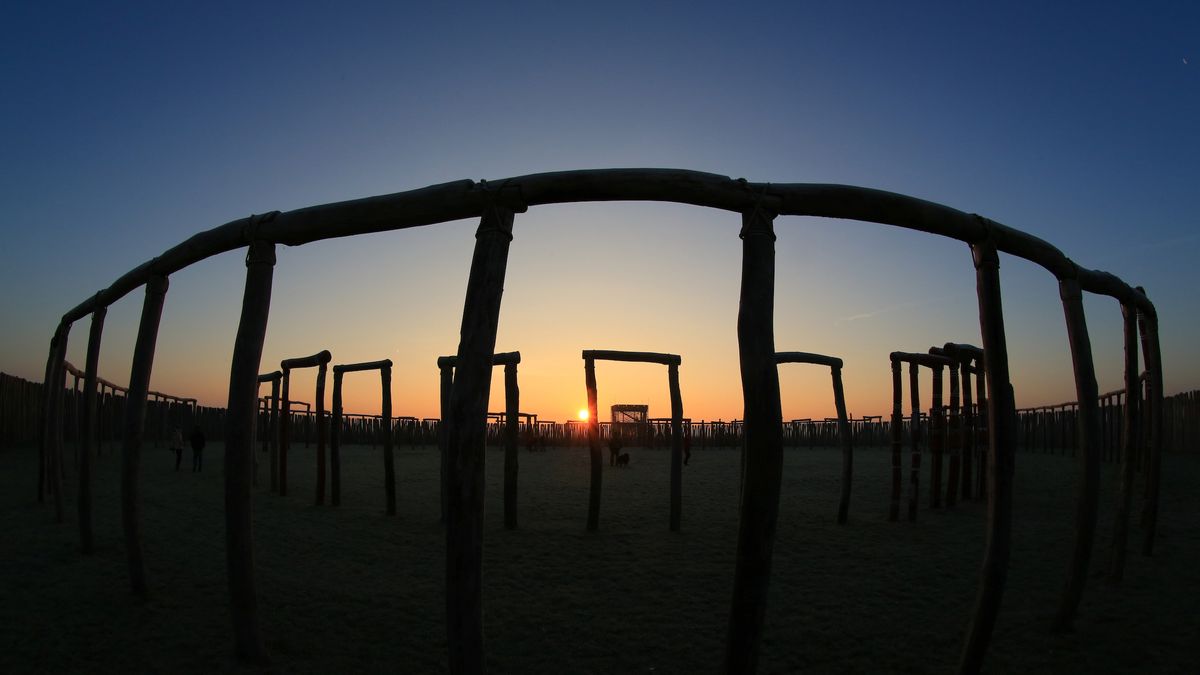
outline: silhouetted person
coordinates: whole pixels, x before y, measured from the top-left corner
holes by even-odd
[[[685,434],[683,440],[683,449],[684,459],[683,463],[686,467],[690,459],[691,453],[691,438],[690,434]]]
[[[206,441],[204,434],[198,425],[196,426],[190,436],[190,440],[193,451],[193,472],[198,472],[202,471],[202,463],[203,451]]]
[[[611,436],[608,444],[610,452],[610,466],[616,466],[617,460],[619,457],[622,445],[618,436],[614,434]]]
[[[175,471],[178,471],[180,467],[184,444],[181,430],[177,426],[173,429],[169,444],[169,449],[173,451],[176,455]]]

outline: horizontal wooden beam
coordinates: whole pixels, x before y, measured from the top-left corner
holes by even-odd
[[[842,368],[844,362],[840,358],[817,354],[804,352],[776,352],[776,363],[804,363],[809,364],[822,365],[838,369]]]
[[[947,357],[924,353],[892,352],[889,356],[892,361],[898,361],[910,363],[914,363],[918,365],[932,368],[947,367],[954,367],[958,365],[958,362]]]
[[[393,365],[390,359],[384,359],[375,361],[350,364],[333,365],[333,373],[338,374],[349,372],[367,371],[372,370],[390,369]]]
[[[656,363],[664,365],[681,365],[681,357],[678,355],[663,353],[608,350],[583,350],[582,355],[583,360],[599,360],[629,362],[637,362]]]
[[[515,365],[521,363],[521,356],[519,351],[511,351],[513,352],[493,353],[492,366],[511,365]],[[437,359],[437,364],[439,368],[457,368],[457,355],[443,356]]]
[[[286,370],[319,366],[328,364],[331,360],[331,354],[327,349],[309,356],[286,359],[281,361],[281,369]]]
[[[278,381],[282,379],[282,372],[278,370],[258,375],[257,381],[261,383]]]

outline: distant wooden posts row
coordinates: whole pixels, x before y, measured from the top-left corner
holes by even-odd
[[[932,399],[929,442],[932,458],[931,463],[930,502],[933,509],[941,506],[941,479],[945,437],[943,399],[943,370],[947,367],[956,367],[956,363],[947,357],[932,354],[893,352],[889,355],[893,377],[892,461],[892,487],[889,520],[894,521],[898,520],[901,496],[900,490],[902,470],[901,454],[902,420],[901,416],[902,390],[900,383],[901,363],[908,363],[909,371],[911,407],[912,416],[909,431],[911,459],[910,478],[910,490],[908,502],[908,521],[916,521],[919,502],[921,448],[921,414],[919,384],[919,367],[929,367],[933,374]]]
[[[585,385],[588,403],[588,434],[591,465],[587,529],[592,532],[598,529],[600,508],[603,458],[599,435],[599,421],[595,361],[600,360],[643,363],[656,363],[668,366],[668,386],[671,403],[671,422],[672,438],[669,510],[669,531],[679,532],[681,521],[683,433],[683,407],[679,382],[679,369],[681,357],[673,354],[606,350],[583,350],[582,355],[585,367]]]
[[[841,483],[841,491],[836,521],[841,525],[847,522],[853,471],[853,440],[847,416],[843,384],[841,374],[843,363],[839,358],[803,352],[776,352],[776,364],[791,363],[800,363],[822,365],[829,367],[831,371],[836,412],[843,457]]]
[[[324,503],[325,485],[325,437],[324,392],[327,369],[332,357],[327,349],[309,356],[281,360],[283,402],[290,402],[290,374],[293,369],[314,367],[318,368],[315,389],[317,440],[317,473],[315,495],[315,504],[320,505]],[[278,493],[282,496],[287,496],[287,465],[290,440],[290,414],[283,414],[280,424]]]
[[[387,359],[383,360],[334,366],[333,411],[333,422],[330,439],[331,483],[331,499],[333,507],[341,504],[341,492],[340,439],[343,413],[342,404],[342,387],[344,373],[379,370],[382,392],[381,417],[381,431],[383,438],[386,505],[387,514],[394,516],[396,512],[396,491],[393,446],[393,439],[391,431],[392,414],[391,389],[391,374],[392,362]]]
[[[278,370],[268,373],[260,374],[257,379],[258,384],[271,383],[271,393],[269,399],[269,406],[266,410],[267,422],[264,442],[267,446],[269,467],[269,488],[271,492],[278,492],[280,481],[279,459],[280,437],[280,412],[282,371]]]
[[[519,466],[519,419],[522,414],[519,410],[520,400],[517,368],[521,360],[520,351],[493,354],[491,361],[493,366],[504,366],[505,404],[504,519],[506,529],[518,528],[517,501]],[[441,386],[442,416],[438,436],[441,461],[441,500],[443,522],[447,510],[449,465],[450,455],[446,442],[449,437],[449,402],[458,360],[456,356],[438,357],[437,364],[439,369]]]

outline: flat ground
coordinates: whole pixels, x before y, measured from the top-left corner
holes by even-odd
[[[668,452],[633,449],[630,469],[605,469],[600,533],[584,532],[589,466],[584,448],[521,454],[520,530],[504,531],[501,516],[502,452],[489,449],[484,595],[489,667],[495,673],[687,673],[720,671],[734,565],[738,452],[732,449],[697,449],[684,473],[683,532],[667,532]],[[0,672],[209,672],[233,670],[225,577],[221,445],[208,448],[204,473],[175,472],[169,450],[149,447],[143,461],[145,537],[151,598],[142,604],[130,596],[119,519],[119,458],[109,447],[97,461],[95,489],[96,552],[87,558],[78,553],[74,498],[68,501],[67,524],[53,524],[53,508],[35,503],[35,452],[27,448],[0,450]],[[858,450],[850,524],[834,525],[840,458],[834,448],[786,450],[784,485],[760,672],[952,672],[973,598],[982,554],[984,505],[976,501],[938,512],[923,507],[917,524],[886,522],[889,454],[880,448]],[[443,532],[438,523],[436,450],[428,448],[398,450],[399,514],[383,515],[382,450],[356,446],[344,450],[343,507],[313,506],[315,448],[293,448],[291,494],[284,499],[260,489],[256,497],[256,549],[262,629],[277,672],[437,672],[445,670]],[[1099,537],[1076,631],[1063,637],[1046,631],[1065,575],[1071,541],[1074,464],[1064,457],[1018,454],[1013,558],[1001,614],[986,667],[989,672],[1195,672],[1200,653],[1200,457],[1166,457],[1159,541],[1153,559],[1136,553],[1141,531],[1133,527],[1125,584],[1115,589],[1102,581],[1109,553],[1115,470],[1106,466]]]

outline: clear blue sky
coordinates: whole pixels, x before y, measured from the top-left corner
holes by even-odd
[[[1200,5],[1193,3],[1005,3],[994,8],[962,3],[668,3],[349,3],[166,3],[9,3],[0,16],[0,196],[1,369],[40,381],[48,338],[62,313],[134,266],[194,233],[248,214],[402,190],[460,178],[498,178],[536,171],[624,166],[677,166],[772,182],[841,182],[898,191],[979,213],[1050,240],[1083,266],[1105,269],[1146,288],[1160,309],[1169,392],[1200,386],[1200,271]],[[666,205],[608,204],[538,208],[518,218],[498,348],[523,350],[523,407],[559,420],[583,403],[580,348],[649,349],[682,353],[685,404],[694,418],[740,417],[735,328],[739,247],[736,215]],[[851,412],[878,415],[887,406],[887,352],[979,337],[967,247],[925,235],[854,222],[791,218],[779,220],[776,346],[844,356]],[[454,351],[474,226],[459,223],[281,250],[264,369],[284,358],[330,348],[337,363],[389,357],[397,362],[397,414],[436,415],[436,355]],[[172,278],[152,387],[222,403],[244,272],[239,255],[229,253]],[[1053,279],[1027,263],[1005,257],[1002,272],[1018,404],[1054,403],[1074,397],[1061,309]],[[1115,301],[1087,302],[1101,390],[1119,388],[1120,320]],[[660,376],[615,366],[601,373],[601,403],[650,402],[653,414],[668,407]],[[125,383],[141,291],[110,311],[101,374]],[[785,417],[831,415],[825,374],[784,373]],[[348,399],[366,412],[379,398],[365,382]],[[69,358],[81,366],[87,327],[74,328]]]

